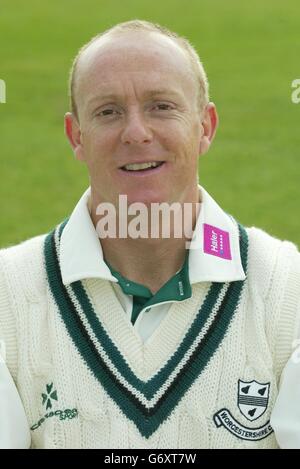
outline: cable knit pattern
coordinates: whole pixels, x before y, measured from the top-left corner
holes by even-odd
[[[82,282],[82,288],[96,315],[90,324],[79,307],[78,332],[87,339],[79,350],[59,310],[48,281],[44,255],[45,235],[0,251],[0,339],[5,341],[7,348],[7,364],[15,380],[31,427],[32,447],[44,448],[277,448],[274,433],[255,441],[241,438],[223,426],[217,427],[214,417],[221,409],[227,409],[241,426],[254,430],[267,424],[277,395],[281,372],[292,351],[292,341],[296,337],[300,314],[300,255],[292,243],[275,239],[258,228],[247,228],[249,242],[247,275],[238,304],[220,343],[212,336],[211,341],[215,349],[198,375],[194,376],[188,388],[177,398],[176,386],[166,395],[172,375],[156,390],[154,384],[166,367],[171,365],[206,298],[212,283],[206,282],[193,285],[193,296],[186,301],[174,303],[151,337],[144,344],[124,312],[109,281],[98,279],[87,279]],[[144,425],[133,418],[115,397],[114,392],[100,381],[106,379],[105,369],[97,374],[97,362],[87,362],[84,358],[92,346],[101,355],[107,357],[106,363],[114,370],[116,381],[111,383],[121,396],[120,389],[128,389],[147,408],[151,409],[158,398],[163,400],[155,415],[151,429],[147,431],[147,416]],[[270,383],[267,410],[252,422],[238,409],[238,381]],[[200,343],[214,318],[214,308],[196,338]],[[66,288],[75,304],[82,291],[72,284]],[[104,350],[97,335],[97,320],[101,326],[108,349]],[[230,284],[220,284],[219,297],[221,302]],[[162,413],[166,398],[170,399],[167,416]],[[131,402],[130,394],[124,393],[124,403]],[[86,331],[81,327],[80,318],[86,326]],[[118,382],[122,382],[124,387],[118,389]],[[172,370],[177,373],[181,365]],[[182,358],[189,359],[187,352]]]

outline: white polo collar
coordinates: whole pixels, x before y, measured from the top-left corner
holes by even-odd
[[[239,239],[239,231],[238,226],[231,216],[224,212],[220,207],[202,186],[199,186],[202,201],[200,211],[195,228],[189,256],[189,275],[191,284],[204,281],[223,282],[242,280],[246,278],[241,261]]]
[[[201,209],[196,224],[189,256],[189,276],[191,284],[204,281],[221,282],[227,282],[245,279],[245,274],[241,263],[238,227],[232,218],[224,212],[202,186],[199,186],[202,197]],[[62,233],[60,248],[60,265],[63,283],[67,285],[75,281],[87,278],[100,278],[115,282],[119,282],[111,273],[103,258],[103,253],[100,241],[91,219],[88,207],[88,202],[90,195],[89,187],[82,196],[71,215]]]

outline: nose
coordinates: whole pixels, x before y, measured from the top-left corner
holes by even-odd
[[[140,111],[133,111],[128,113],[126,117],[125,126],[123,130],[121,139],[123,144],[137,144],[150,143],[153,137],[152,132],[147,123],[144,117]]]

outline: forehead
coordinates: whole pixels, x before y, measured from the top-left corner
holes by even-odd
[[[167,88],[190,90],[193,86],[191,82],[195,81],[191,66],[186,54],[172,39],[156,33],[139,33],[135,32],[118,35],[108,35],[101,38],[89,46],[83,53],[78,62],[75,94],[78,101],[85,102],[98,93],[107,93],[118,88],[123,88],[129,83],[133,82],[135,86],[146,89]]]

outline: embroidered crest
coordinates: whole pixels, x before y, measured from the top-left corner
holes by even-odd
[[[243,416],[247,418],[248,420],[253,421],[257,419],[264,414],[266,410],[268,405],[269,397],[270,383],[261,383],[254,380],[250,382],[239,380],[238,385],[238,407]]]
[[[238,380],[238,400],[237,405],[242,415],[252,422],[262,416],[268,407],[270,386],[270,382],[266,383],[261,383],[254,380],[249,382]],[[248,427],[239,422],[232,414],[230,410],[226,408],[223,408],[214,414],[213,419],[217,428],[223,427],[235,436],[240,439],[252,441],[258,441],[267,437],[274,432],[269,420],[264,424],[258,427]]]

